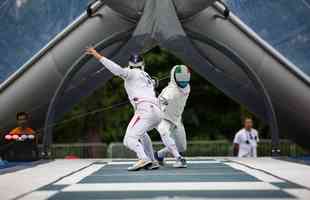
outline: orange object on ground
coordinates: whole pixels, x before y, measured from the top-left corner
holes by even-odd
[[[33,129],[29,128],[22,129],[21,127],[18,127],[16,128],[12,130],[11,130],[9,134],[12,135],[20,135],[25,134],[34,135],[35,133],[35,131]]]

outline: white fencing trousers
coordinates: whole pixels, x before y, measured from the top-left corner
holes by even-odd
[[[186,151],[187,142],[186,141],[186,135],[184,127],[182,123],[179,123],[177,127],[174,124],[167,120],[163,119],[157,128],[158,131],[165,146],[165,148],[161,149],[158,153],[160,158],[161,157],[165,157],[169,151],[175,158],[179,158],[181,156],[180,153]]]
[[[146,133],[142,136],[141,141],[141,142],[143,146],[145,153],[149,159],[150,158],[153,162],[154,160],[155,162],[154,151],[152,143],[150,136]]]
[[[161,120],[161,112],[159,108],[155,105],[151,103],[146,102],[142,102],[137,105],[137,108],[135,112],[135,113],[128,126],[126,132],[123,142],[126,147],[133,151],[137,154],[138,159],[143,160],[152,160],[145,153],[143,146],[140,141],[146,132],[156,127],[157,127]]]

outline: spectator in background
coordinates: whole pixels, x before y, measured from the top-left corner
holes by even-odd
[[[9,135],[6,136],[6,139],[20,140],[24,140],[28,139],[33,140],[35,137],[35,131],[31,128],[29,126],[29,117],[28,113],[24,112],[18,112],[16,116],[18,127],[17,127],[10,131]]]
[[[6,141],[8,144],[3,152],[3,158],[8,161],[30,161],[39,160],[37,144],[38,141],[34,138],[38,139],[37,135],[33,129],[29,127],[29,117],[28,113],[23,112],[19,112],[16,116],[17,122],[17,127],[10,131],[5,137]]]
[[[234,138],[234,156],[243,157],[257,157],[257,144],[259,141],[258,133],[256,129],[253,128],[253,122],[252,118],[248,117],[244,119],[244,128],[237,132]]]

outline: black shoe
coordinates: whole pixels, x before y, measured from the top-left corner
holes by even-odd
[[[155,159],[158,161],[159,165],[164,166],[164,158],[162,157],[163,158],[159,157],[158,152],[155,152],[154,155]]]
[[[157,161],[153,161],[152,164],[146,167],[145,168],[145,169],[150,170],[156,170],[160,168],[159,162]]]

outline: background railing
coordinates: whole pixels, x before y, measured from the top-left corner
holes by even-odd
[[[109,145],[105,143],[75,143],[71,144],[56,144],[52,145],[52,158],[64,158],[70,155],[74,155],[80,158],[135,158],[135,154],[131,151],[126,148],[122,143],[110,143]],[[220,140],[218,141],[192,141],[188,142],[188,149],[185,156],[232,156],[232,143],[226,140]],[[281,152],[281,156],[304,156],[309,154],[299,146],[288,140],[281,140],[280,143]],[[258,156],[270,156],[272,147],[271,146],[271,140],[261,140],[258,146]],[[156,151],[163,147],[162,142],[154,142],[153,144]]]

